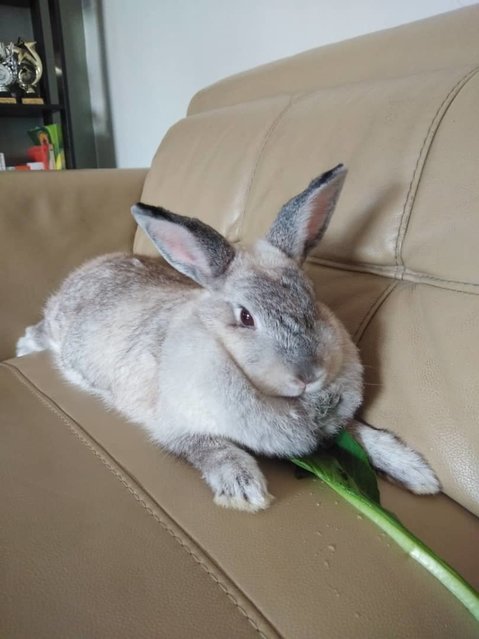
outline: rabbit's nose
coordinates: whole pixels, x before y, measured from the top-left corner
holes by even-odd
[[[304,365],[299,368],[296,374],[297,379],[305,385],[309,384],[317,378],[317,371],[313,365]]]
[[[289,379],[284,391],[285,396],[293,397],[297,397],[303,394],[306,388],[306,383],[298,377],[293,377]]]
[[[324,369],[315,367],[307,377],[301,375],[300,377],[302,381],[306,382],[306,387],[305,391],[309,393],[310,392],[315,392],[321,389],[324,385],[326,379],[326,375]]]
[[[305,374],[300,374],[297,379],[305,385],[305,386],[314,381],[316,377],[314,373],[312,371],[311,373]]]
[[[293,379],[293,386],[295,387],[302,393],[305,389],[308,382],[303,379],[300,377]]]

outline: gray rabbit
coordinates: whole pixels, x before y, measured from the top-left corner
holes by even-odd
[[[348,426],[365,447],[374,465],[416,493],[437,493],[440,483],[422,457],[391,434],[352,421],[362,398],[362,370],[357,350],[344,328],[327,307],[316,301],[313,289],[301,267],[309,251],[318,243],[327,228],[347,172],[341,164],[312,181],[307,188],[284,205],[265,238],[246,248],[234,248],[223,236],[199,220],[177,215],[164,209],[139,203],[132,208],[133,216],[169,264],[158,258],[117,254],[96,258],[74,271],[47,302],[43,320],[28,329],[17,345],[17,355],[50,348],[64,377],[103,400],[146,429],[163,448],[188,460],[199,470],[221,506],[251,511],[267,508],[271,500],[264,477],[250,452],[276,457],[306,456]]]

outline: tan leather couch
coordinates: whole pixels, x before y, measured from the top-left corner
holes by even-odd
[[[132,250],[135,230],[128,208],[138,198],[207,220],[234,241],[248,239],[264,231],[280,206],[314,176],[342,160],[351,170],[340,203],[323,243],[307,265],[320,296],[338,312],[359,345],[366,368],[366,399],[361,415],[372,425],[393,430],[425,454],[443,482],[444,494],[422,499],[382,483],[383,502],[474,585],[479,588],[479,278],[479,10],[478,6],[298,55],[219,82],[193,97],[187,118],[175,125],[161,143],[150,170],[79,171],[56,174],[0,175],[0,297],[1,301],[0,432],[0,635],[2,639],[241,638],[478,638],[479,625],[442,585],[357,512],[312,478],[297,479],[292,464],[262,461],[275,501],[271,509],[255,516],[218,509],[196,471],[150,444],[144,433],[61,379],[45,353],[12,360],[14,344],[26,326],[38,320],[43,301],[70,269],[88,257],[113,250]],[[133,247],[141,253],[153,250],[138,232]]]

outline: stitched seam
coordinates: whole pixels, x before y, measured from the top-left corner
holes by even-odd
[[[405,282],[400,280],[395,280],[373,303],[364,317],[360,325],[354,334],[354,339],[358,345],[368,328],[374,318],[379,310],[390,296],[393,291],[397,288],[400,283],[405,287]],[[446,290],[450,292],[462,294],[473,294],[456,290],[443,288],[440,290]],[[406,282],[410,286],[417,286],[417,283],[413,282]]]
[[[367,315],[363,319],[360,329],[357,330],[355,334],[355,339],[358,346],[372,321],[386,301],[397,287],[400,281],[395,281],[389,288],[384,291],[382,295],[378,297],[375,303],[370,308]]]
[[[134,498],[163,529],[175,539],[178,543],[209,576],[220,589],[248,621],[262,639],[268,639],[248,613],[240,604],[226,586],[214,573],[208,566],[166,522],[151,507],[126,479],[119,470],[114,467],[103,454],[94,447],[87,437],[73,427],[76,422],[64,413],[50,400],[43,395],[40,390],[17,369],[8,363],[1,363],[0,366],[10,369],[20,382],[45,406],[66,424],[71,433],[75,435],[101,462],[122,484]]]
[[[394,267],[386,265],[377,265],[365,262],[351,263],[322,258],[313,256],[307,258],[306,262],[335,269],[347,270],[352,272],[356,272],[358,271],[371,274],[377,274],[378,271],[382,276],[383,272],[387,276],[393,277],[393,273]]]
[[[308,258],[307,262],[318,266],[355,273],[361,273],[385,277],[399,281],[404,280],[414,282],[415,278],[425,280],[419,283],[453,291],[456,289],[448,287],[441,287],[428,281],[439,282],[446,284],[456,284],[470,287],[479,288],[479,283],[448,279],[431,275],[426,273],[417,272],[406,268],[401,278],[395,277],[391,270],[395,267],[389,266],[375,265],[366,263],[350,264],[343,262],[318,258]],[[474,293],[466,291],[454,291],[457,292]]]
[[[402,213],[397,232],[395,251],[395,262],[398,269],[402,268],[404,273],[404,263],[402,257],[402,248],[406,234],[410,217],[420,182],[421,177],[431,145],[441,122],[448,109],[463,87],[478,71],[479,67],[476,67],[463,76],[455,84],[448,93],[438,108],[428,128],[422,145],[419,152],[414,170],[405,200]]]
[[[265,135],[261,146],[258,152],[255,164],[251,174],[245,194],[243,211],[233,225],[239,229],[238,237],[242,237],[243,226],[249,201],[251,193],[258,169],[264,154],[265,149],[271,137],[284,115],[291,107],[295,101],[290,95],[287,105],[283,108],[270,125],[270,126]]]
[[[207,94],[211,88],[222,81],[198,91],[192,98],[189,104],[186,117],[194,117],[219,110],[233,108],[245,104],[249,104],[262,101],[273,100],[281,95],[287,95],[293,98],[304,98],[313,97],[322,92],[338,90],[356,86],[376,84],[379,82],[393,82],[432,74],[451,69],[443,68],[445,69],[424,69],[414,73],[409,72],[404,75],[395,76],[384,78],[375,78],[355,80],[351,79],[345,82],[317,87],[312,87],[294,91],[294,90],[289,91],[286,89],[280,90],[276,93],[261,95],[239,100],[224,104],[215,104],[193,112],[189,109],[196,96]],[[458,64],[455,68],[471,67],[471,63],[467,64]]]
[[[358,344],[367,327],[379,308],[396,287],[398,284],[398,280],[393,280],[386,289],[381,292],[374,300],[364,315],[358,327],[354,333],[353,338]]]
[[[429,280],[445,283],[454,284],[460,284],[466,286],[479,287],[479,283],[469,282],[458,280],[451,280],[427,274],[413,271],[409,269],[405,269],[404,273],[412,278],[415,278]]]

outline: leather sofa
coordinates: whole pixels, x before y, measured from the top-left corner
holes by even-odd
[[[46,352],[15,359],[13,347],[27,325],[38,321],[43,301],[74,266],[95,255],[112,251],[154,252],[145,237],[135,227],[128,208],[138,199],[205,220],[236,242],[255,237],[267,228],[280,205],[322,171],[343,161],[350,171],[340,202],[323,242],[306,266],[320,297],[336,311],[358,343],[366,372],[366,397],[360,416],[373,426],[392,430],[425,455],[442,481],[443,493],[433,497],[417,497],[381,481],[382,503],[475,586],[479,588],[479,434],[479,249],[479,127],[479,4],[419,22],[314,50],[228,78],[199,92],[191,101],[187,117],[172,127],[161,144],[149,170],[93,170],[0,175],[0,325],[1,329],[0,402],[0,636],[5,639],[156,638],[416,638],[479,637],[478,623],[442,585],[368,521],[313,477],[299,477],[288,461],[260,460],[276,502],[267,511],[254,515],[219,509],[194,469],[151,444],[144,432],[60,378]]]

